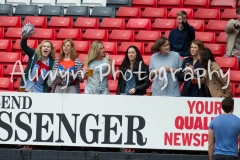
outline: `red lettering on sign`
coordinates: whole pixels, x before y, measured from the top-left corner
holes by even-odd
[[[202,114],[204,113],[209,115],[210,114],[222,114],[221,103],[221,102],[208,101],[202,102],[204,101],[187,101],[189,108],[189,112],[190,114],[194,114],[194,110],[196,114]]]
[[[180,146],[181,144],[182,143],[178,142],[179,140],[179,136],[181,136],[181,133],[174,133],[174,146]]]

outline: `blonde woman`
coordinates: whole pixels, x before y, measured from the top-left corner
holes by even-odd
[[[50,87],[48,87],[47,82],[47,78],[44,78],[47,73],[47,72],[51,70],[53,66],[55,57],[55,49],[53,45],[50,41],[46,40],[42,41],[35,50],[34,50],[27,45],[27,38],[22,38],[21,42],[20,44],[23,51],[27,54],[29,58],[27,66],[24,72],[25,77],[22,77],[22,79],[20,83],[20,86],[25,86],[25,91],[28,92],[50,92]]]
[[[48,81],[49,88],[50,87],[52,87],[52,93],[80,93],[80,82],[83,82],[82,68],[82,64],[80,60],[78,59],[78,55],[76,54],[76,50],[73,41],[70,39],[65,39],[62,44],[59,59],[56,59],[52,70],[54,75],[53,77],[49,76]]]
[[[99,41],[94,41],[91,45],[89,52],[84,64],[85,65],[84,69],[84,73],[87,78],[87,82],[85,88],[85,94],[109,94],[108,83],[108,76],[107,72],[109,71],[110,74],[112,74],[112,60],[108,54],[106,53],[105,53],[103,44]],[[87,77],[87,75],[89,69],[93,69],[93,76],[91,77]]]

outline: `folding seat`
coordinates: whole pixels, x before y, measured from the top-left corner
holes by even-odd
[[[12,4],[14,6],[25,4],[26,5],[30,5],[30,0],[6,0],[6,4]]]
[[[87,54],[79,54],[79,59],[83,64],[87,56]],[[80,86],[81,88],[81,85]]]
[[[135,41],[138,41],[146,43],[151,42],[155,42],[157,38],[158,39],[161,35],[161,32],[159,31],[146,31],[140,30],[142,31],[139,31],[135,37]]]
[[[152,30],[168,31],[172,30],[172,29],[176,28],[177,24],[176,25],[176,20],[174,19],[161,19],[157,18],[154,22],[152,26]]]
[[[118,68],[122,63],[124,59],[124,56],[126,55],[121,55],[117,54],[119,55],[111,55],[111,59],[112,58],[114,62],[113,62],[116,68]],[[126,52],[126,51],[125,50],[125,52]]]
[[[163,7],[170,8],[179,7],[183,7],[183,0],[158,0],[158,6]]]
[[[145,8],[148,7],[157,7],[157,0],[132,0],[132,6],[135,7]]]
[[[91,13],[90,17],[97,17],[101,20],[106,17],[111,18],[115,18],[115,8],[111,7],[101,7],[95,6],[97,7],[94,7]]]
[[[22,63],[23,64],[27,64],[27,63],[29,59],[29,58],[27,54],[26,53],[23,57],[22,55],[22,61],[21,59]]]
[[[195,39],[199,39],[203,41],[205,43],[215,43],[215,33],[213,32],[195,32]]]
[[[117,91],[118,84],[118,80],[108,80],[108,86],[110,93],[116,93]]]
[[[143,53],[144,55],[144,43],[138,42],[122,42],[119,48],[118,49],[118,54],[125,54],[129,46],[133,45],[137,47],[142,55]]]
[[[209,1],[211,0],[184,0],[183,5],[185,6],[183,7],[190,8],[209,8]]]
[[[11,16],[13,15],[13,5],[11,4],[0,4],[0,15],[4,15]],[[4,1],[5,3],[5,0]]]
[[[13,51],[16,52],[23,52],[23,50],[22,50],[20,45],[21,39],[17,39],[13,46]],[[37,48],[38,44],[38,40],[36,40],[28,39],[27,42],[27,44],[30,48],[35,49]]]
[[[13,88],[14,90],[18,90],[18,89],[20,86],[21,78],[17,78],[16,82],[15,80],[13,84]]]
[[[193,9],[187,8],[172,8],[169,13],[168,16],[168,18],[176,18],[177,17],[177,13],[182,10],[188,13],[187,14],[188,19],[193,19]]]
[[[170,33],[170,31],[166,31],[164,34],[164,37],[168,38]]]
[[[117,54],[117,47],[118,47],[116,42],[101,42],[103,43],[105,52],[109,54]]]
[[[127,19],[134,18],[140,18],[141,16],[141,12],[140,8],[134,7],[120,7],[118,11],[117,12],[116,17],[119,18],[123,18]]]
[[[239,66],[238,62],[238,58],[236,57],[216,57],[215,59],[216,63],[220,66],[223,71],[227,71],[230,67],[231,70],[238,70],[238,64]]]
[[[235,19],[236,17],[236,9],[224,9],[224,10],[221,15],[221,19],[223,20],[224,19],[228,20],[231,19]]]
[[[230,70],[230,81],[235,84],[240,84],[240,71],[238,70]]]
[[[7,77],[11,76],[11,73],[17,73],[18,71],[18,73],[21,72],[21,67],[20,69],[21,66],[17,65],[14,70],[14,65],[10,64],[6,66],[7,67],[3,69],[3,73],[5,77]],[[13,78],[23,77],[22,76],[20,73],[19,75],[15,74],[13,76]],[[24,71],[27,65],[22,65],[23,72]]]
[[[150,19],[146,19],[140,18],[142,19],[131,19],[127,22],[126,27],[126,29],[137,30],[151,30],[151,23]]]
[[[150,18],[151,20],[155,20],[157,18],[167,18],[167,9],[165,8],[147,8],[149,7],[145,8],[143,12],[142,13],[142,18]]]
[[[4,28],[0,27],[0,38],[3,39],[4,37]]]
[[[143,55],[142,57],[145,64],[149,66],[150,65],[150,61],[151,55]]]
[[[236,0],[212,0],[210,6],[212,8],[221,8],[219,9],[228,8],[236,8]]]
[[[151,48],[154,44],[154,42],[150,42],[150,44],[149,42],[145,49],[145,54],[153,54],[153,51],[152,53]]]
[[[99,6],[106,6],[106,0],[93,0],[95,1],[91,0],[82,0],[82,1],[81,5],[84,6],[88,6],[92,7]]]
[[[132,4],[131,0],[116,0],[118,1],[114,0],[107,0],[107,6],[117,8],[124,6],[131,6]]]
[[[0,52],[0,58],[1,56],[0,61],[0,63],[3,64],[7,64],[12,63],[14,64],[17,60],[21,60],[21,53],[15,52]]]
[[[219,20],[220,18],[220,10],[218,9],[213,9],[199,8],[196,13],[194,17],[194,18],[199,19],[209,20],[212,19]]]
[[[0,91],[2,92],[6,92],[14,90],[13,89],[13,83],[11,82],[11,78],[7,77],[9,78],[5,77],[0,77]]]
[[[218,44],[206,43],[205,42],[204,47],[207,47],[211,50],[215,57],[218,56],[219,56],[219,57],[224,55],[226,52],[226,45],[224,44]]]
[[[107,30],[119,29],[124,30],[125,28],[125,20],[121,18],[103,18],[102,23],[101,21],[100,28],[103,29],[109,29]]]
[[[56,51],[59,52],[60,51],[62,47],[62,42],[64,41],[58,40],[51,40],[51,42],[53,45]]]
[[[11,52],[12,50],[12,41],[7,39],[0,39],[0,51],[4,51]]]
[[[190,26],[194,27],[195,31],[204,31],[204,20],[197,20],[189,19],[188,22]]]
[[[94,41],[97,40],[104,41],[108,41],[108,34],[107,30],[101,29],[87,29],[82,38],[84,40]]]
[[[61,28],[72,28],[73,26],[73,21],[72,17],[53,17],[55,16],[51,17],[51,18],[48,24],[48,28],[56,28],[54,29],[59,30]]]
[[[120,42],[127,41],[133,42],[134,40],[134,31],[132,30],[113,30],[109,37],[109,40],[112,41]]]
[[[41,10],[40,14],[39,15],[43,16],[47,16],[48,20],[49,19],[53,16],[64,16],[64,10],[63,6],[56,6],[44,5]]]
[[[5,33],[5,38],[10,39],[17,40],[15,39],[20,39],[22,35],[21,34],[22,32],[22,28],[18,28],[10,27],[6,30],[8,31]]]
[[[0,77],[3,77],[3,65],[0,65]]]
[[[0,16],[0,20],[1,24],[0,22],[0,27],[5,27],[5,31],[8,27],[21,27],[21,17],[19,16]]]
[[[57,35],[57,39],[70,39],[77,40],[81,40],[81,29],[77,29],[75,28],[73,29],[61,28],[58,33]]]
[[[73,26],[75,27],[73,28],[89,29],[87,28],[91,29],[90,28],[94,29],[98,29],[98,25],[99,21],[98,18],[94,18],[82,17],[78,17],[76,21]]]
[[[34,25],[35,28],[47,28],[47,20],[46,16],[26,16],[24,20],[23,25],[27,24],[25,23],[30,23]]]
[[[36,33],[32,35],[31,39],[37,39],[41,40],[46,39],[51,40],[55,40],[56,36],[55,33],[56,33],[55,29],[45,28],[35,28],[35,31]]]
[[[16,7],[14,15],[21,16],[21,18],[25,18],[27,16],[38,16],[39,12],[39,9],[37,5],[24,5],[20,4],[22,5],[17,5],[17,7]]]
[[[53,5],[54,6],[56,2],[55,0],[32,0],[31,3],[31,5],[37,5],[41,7],[43,7],[45,5]]]
[[[82,3],[78,0],[66,0],[68,1],[64,0],[57,0],[56,3],[57,6],[62,6],[66,7],[71,6],[80,6],[80,3]]]
[[[88,41],[73,41],[76,49],[77,54],[88,54],[88,53],[90,46],[90,42]]]
[[[225,30],[226,26],[226,25],[228,21],[220,20],[209,20],[209,21],[205,29],[205,30],[209,31],[220,32]]]
[[[225,32],[221,32],[217,38],[216,42],[218,43],[222,43],[226,44],[226,41],[227,37]]]
[[[89,7],[87,6],[68,6],[67,10],[66,11],[65,16],[72,16],[75,21],[78,17],[89,17],[90,13]]]

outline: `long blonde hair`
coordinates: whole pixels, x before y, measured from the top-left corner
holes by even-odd
[[[75,60],[78,56],[76,52],[76,49],[74,43],[71,39],[65,39],[62,43],[61,49],[60,52],[59,61],[63,60],[65,57],[65,53],[63,51],[63,47],[65,43],[70,42],[72,48],[71,52],[70,57],[71,60]]]
[[[49,42],[51,46],[51,51],[49,55],[49,57],[51,57],[54,61],[55,57],[55,52],[56,52],[55,48],[51,42],[52,41],[46,40],[45,40],[41,42],[37,47],[35,51],[36,55],[37,53],[38,59],[39,61],[42,57],[42,55],[41,50],[45,42]]]
[[[95,41],[91,44],[91,45],[87,56],[85,62],[84,60],[84,64],[88,65],[94,60],[95,60],[99,53],[101,46],[102,44],[103,46],[103,43],[97,40]]]

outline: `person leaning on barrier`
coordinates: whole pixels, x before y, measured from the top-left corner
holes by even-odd
[[[128,95],[142,95],[146,94],[146,90],[150,85],[149,75],[149,71],[147,66],[144,62],[140,52],[138,48],[135,46],[129,46],[129,47],[126,52],[124,59],[120,67],[119,68],[120,70],[123,74],[120,73],[118,81],[117,94],[118,95],[123,94],[121,93]],[[139,76],[137,72],[141,66],[140,71],[145,73],[140,73],[140,78]],[[142,63],[141,64],[141,65],[138,64]]]
[[[76,50],[73,41],[70,39],[65,39],[62,43],[60,54],[59,58],[55,60],[54,65],[52,71],[52,76],[49,76],[48,81],[48,85],[53,88],[52,89],[52,93],[80,93],[80,83],[83,82],[82,64],[80,60],[78,59],[78,55],[76,54]]]

